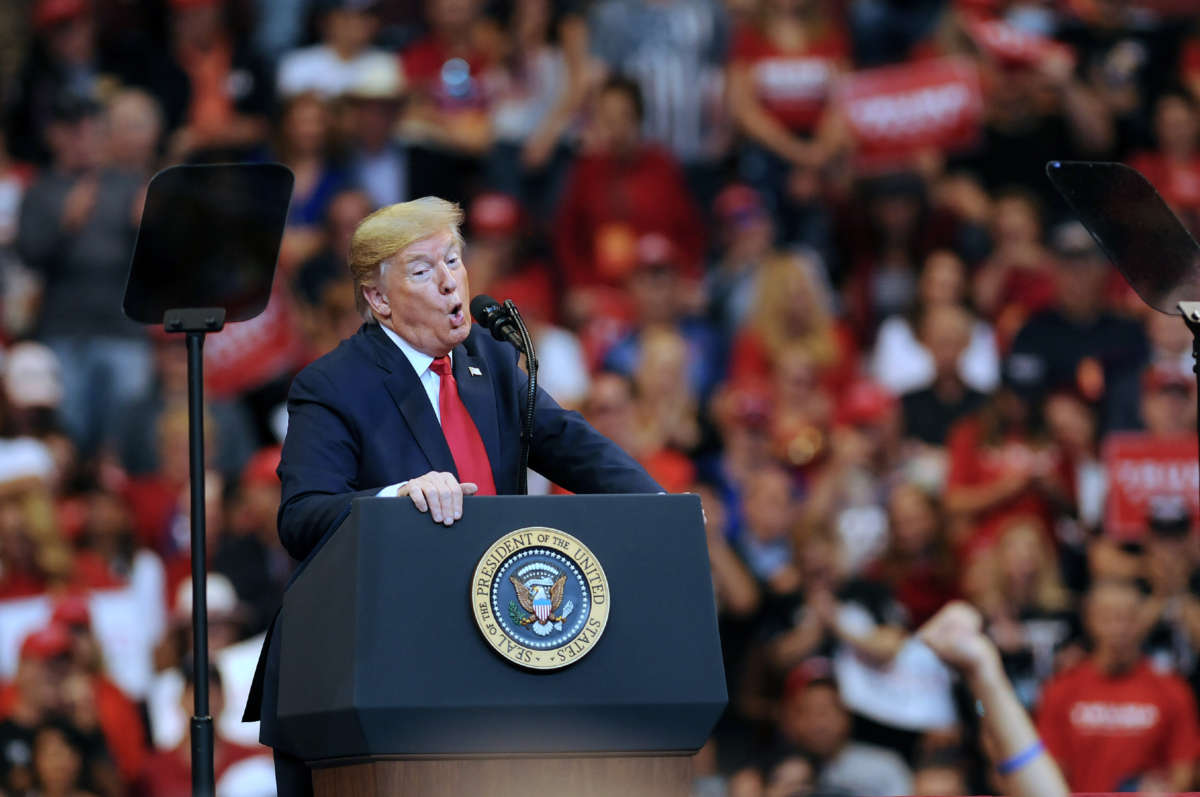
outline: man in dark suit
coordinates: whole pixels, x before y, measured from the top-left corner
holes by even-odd
[[[520,421],[527,376],[518,368],[516,351],[470,324],[468,278],[462,257],[461,210],[445,200],[428,197],[379,209],[360,224],[351,244],[350,262],[360,310],[368,320],[357,333],[298,374],[289,393],[289,425],[279,469],[283,490],[277,528],[286,550],[298,560],[307,560],[349,513],[352,499],[361,496],[405,496],[434,521],[449,526],[462,515],[465,494],[515,494],[520,476]],[[629,456],[573,412],[564,411],[546,393],[538,393],[529,466],[573,492],[662,492],[661,487]],[[261,740],[269,746],[278,741],[273,725],[279,661],[278,641],[269,636],[245,718],[262,718]],[[303,762],[277,751],[276,766],[279,795],[311,794],[311,779]]]

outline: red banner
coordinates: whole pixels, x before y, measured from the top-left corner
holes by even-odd
[[[1105,524],[1106,533],[1119,538],[1132,539],[1141,537],[1145,532],[1150,499],[1159,496],[1179,496],[1187,502],[1195,516],[1200,510],[1198,491],[1200,484],[1200,470],[1197,465],[1197,441],[1194,437],[1156,438],[1144,433],[1114,433],[1109,436],[1104,446],[1103,457],[1107,472],[1109,485]]]
[[[225,398],[260,386],[299,364],[304,352],[303,344],[287,294],[277,278],[270,301],[262,314],[248,321],[227,324],[221,332],[207,337],[204,349],[206,389],[216,398]]]
[[[847,119],[857,146],[858,167],[873,171],[910,164],[915,156],[925,150],[950,151],[966,148],[975,142],[979,133],[983,110],[983,99],[977,66],[968,59],[953,57],[856,72],[841,80],[834,98]]]

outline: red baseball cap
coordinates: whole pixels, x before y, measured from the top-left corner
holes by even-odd
[[[90,0],[38,0],[32,15],[32,19],[35,29],[44,30],[85,15],[91,11],[91,5]]]
[[[90,627],[90,611],[87,596],[82,594],[70,594],[60,599],[55,605],[51,619],[53,624],[60,625],[69,628]]]
[[[836,682],[831,662],[828,658],[819,656],[809,658],[803,661],[791,670],[785,681],[784,692],[784,698],[788,700],[816,684],[831,684],[836,690]]]
[[[895,398],[876,382],[866,379],[858,379],[842,392],[837,406],[835,420],[838,425],[848,426],[871,425],[883,420],[895,405]]]
[[[71,634],[66,627],[58,623],[53,623],[26,636],[21,646],[20,655],[21,659],[28,659],[47,660],[69,653],[73,644]]]

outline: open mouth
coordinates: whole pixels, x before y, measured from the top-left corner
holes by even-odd
[[[452,309],[448,315],[452,326],[459,326],[463,324],[465,320],[465,316],[463,312],[463,304],[458,302]]]

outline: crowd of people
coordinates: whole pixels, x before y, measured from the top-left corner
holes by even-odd
[[[1140,304],[1043,175],[1047,160],[1118,160],[1143,172],[1192,233],[1200,232],[1200,30],[1191,3],[1166,0],[508,0],[22,0],[0,9],[0,795],[188,795],[191,694],[186,360],[181,338],[127,321],[121,301],[149,177],[168,164],[281,161],[296,177],[271,301],[265,314],[210,337],[206,347],[209,602],[218,794],[272,795],[271,757],[239,715],[261,642],[294,565],[276,538],[279,450],[291,377],[363,323],[346,260],[355,225],[376,207],[431,194],[459,202],[466,212],[466,262],[474,292],[516,300],[536,339],[542,387],[632,454],[667,490],[701,495],[731,703],[695,764],[700,796],[1000,794],[995,743],[980,728],[977,704],[914,631],[954,599],[973,604],[1012,684],[1073,791],[1186,790],[1199,785],[1200,555],[1196,533],[1196,400],[1187,327]],[[532,477],[531,492],[559,489]]]

